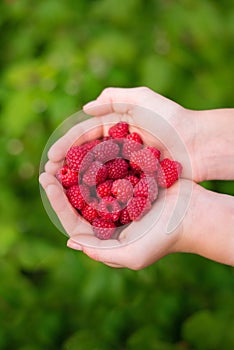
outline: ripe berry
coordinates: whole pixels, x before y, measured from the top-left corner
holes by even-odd
[[[88,152],[88,150],[85,146],[81,145],[82,146],[74,146],[69,149],[66,155],[66,162],[69,168],[70,168],[75,171],[83,171],[87,169],[91,163],[93,159],[93,156],[91,152]]]
[[[96,185],[105,181],[108,175],[108,172],[107,167],[100,162],[98,161],[94,161],[83,175],[83,181],[86,185],[91,186],[92,186]]]
[[[156,148],[152,146],[147,146],[146,149],[152,152],[152,153],[156,158],[156,159],[160,160],[161,153],[160,150],[159,150]]]
[[[129,165],[128,165],[127,161],[121,158],[117,158],[108,162],[106,165],[108,169],[108,177],[111,179],[117,179],[124,178],[128,173],[128,169]]]
[[[139,181],[140,180],[137,176],[133,175],[128,175],[124,178],[129,181],[130,181],[133,187],[135,187],[135,186]]]
[[[74,171],[71,169],[66,165],[64,165],[61,169],[60,168],[56,174],[56,177],[65,189],[73,185],[79,184],[78,183],[78,172]]]
[[[101,140],[101,142],[112,140],[112,137],[108,136],[104,136]]]
[[[119,147],[116,143],[111,140],[109,141],[105,141],[100,143],[93,148],[92,151],[95,157],[95,159],[104,163],[110,160],[114,159],[118,156],[119,152]]]
[[[132,140],[141,144],[143,144],[143,141],[141,137],[137,132],[134,132],[129,134],[125,137],[127,138],[125,139]]]
[[[89,141],[83,144],[84,148],[86,148],[87,151],[89,151],[99,144],[100,142],[101,144],[101,140],[97,139],[96,139]]]
[[[151,173],[157,170],[158,166],[158,161],[152,153],[152,152],[146,149],[146,148],[138,151],[133,152],[131,155],[130,160],[130,164],[132,168],[133,169],[137,171],[142,171],[147,173]]]
[[[119,201],[122,203],[127,203],[130,198],[132,197],[133,193],[133,187],[130,181],[129,182],[126,178],[124,179],[119,179],[114,181],[112,187],[111,191],[112,193],[117,199]]]
[[[150,209],[151,208],[151,204],[149,199],[145,197],[133,197],[129,202],[127,206],[127,211],[128,209],[129,216],[132,221],[136,221],[141,219]]]
[[[134,188],[134,196],[144,197],[149,198],[150,202],[152,202],[157,198],[158,192],[158,188],[156,180],[152,177],[146,176],[146,177],[141,179]]]
[[[81,211],[82,216],[88,221],[91,223],[98,217],[98,212],[96,208],[94,207],[97,207],[97,200],[93,199],[93,200],[88,203],[90,204],[85,204],[85,205]]]
[[[142,147],[141,143],[138,142],[134,140],[128,139],[127,138],[123,140],[122,153],[123,158],[124,158],[129,160],[132,153],[141,149]]]
[[[102,198],[103,197],[110,196],[111,194],[111,190],[113,182],[113,180],[108,180],[104,181],[105,182],[99,184],[96,189],[97,193],[98,196]]]
[[[130,218],[127,208],[123,208],[125,209],[122,209],[120,213],[119,222],[123,225],[129,224],[132,220]]]
[[[111,237],[114,233],[116,229],[116,225],[113,222],[104,220],[103,218],[96,218],[92,223],[93,230],[97,238],[104,240],[108,239],[112,238]]]
[[[67,196],[69,201],[74,208],[81,210],[84,206],[86,203],[86,201],[89,201],[90,193],[88,187],[84,185],[74,185],[70,187],[69,187],[66,193]]]
[[[160,163],[159,169],[158,170],[157,177],[158,185],[163,188],[168,188],[172,186],[178,179],[181,174],[182,170],[182,166],[179,162],[171,160],[167,158],[164,158]]]
[[[113,138],[123,138],[127,136],[129,128],[128,123],[124,122],[120,122],[110,127],[110,129],[108,131],[109,136],[111,136]]]
[[[106,196],[108,197],[103,197],[99,203],[98,208],[99,217],[100,215],[103,219],[115,222],[116,221],[119,219],[121,208],[117,200],[111,196]]]

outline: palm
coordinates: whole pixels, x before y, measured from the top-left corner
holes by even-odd
[[[163,153],[163,157],[168,156],[168,150],[164,143],[155,136],[156,131],[155,128],[160,129],[160,123],[152,124],[151,118],[147,112],[147,117],[148,125],[142,126],[139,117],[139,109],[134,112],[124,116],[116,113],[112,113],[104,117],[90,119],[84,122],[78,124],[71,129],[50,148],[49,153],[49,160],[45,166],[46,172],[42,174],[40,180],[47,193],[47,196],[65,231],[72,238],[78,239],[88,250],[97,247],[107,247],[117,249],[121,247],[122,253],[133,249],[136,255],[139,251],[139,259],[135,260],[140,264],[144,264],[148,265],[152,261],[158,260],[162,256],[168,253],[173,245],[177,240],[180,234],[182,226],[182,222],[186,213],[187,207],[192,190],[192,182],[182,180],[167,190],[161,191],[160,195],[150,212],[143,218],[139,221],[131,224],[122,231],[118,239],[108,242],[100,241],[93,235],[91,226],[84,220],[79,215],[71,206],[67,199],[63,189],[55,177],[56,172],[60,168],[69,147],[75,143],[80,143],[106,135],[110,123],[115,123],[124,119],[130,124],[130,132],[136,131],[140,133],[145,144],[153,145],[159,147]],[[142,262],[140,257],[146,258],[142,251],[148,252],[146,261]]]
[[[180,240],[183,232],[190,224],[191,218],[191,214],[195,209],[196,203],[193,199],[194,188],[195,184],[191,181],[187,180],[181,180],[169,189],[161,192],[158,198],[154,204],[150,212],[143,217],[140,221],[134,222],[125,228],[117,239],[113,239],[106,241],[101,241],[93,235],[88,235],[84,233],[80,233],[72,237],[69,241],[72,248],[72,242],[77,242],[83,246],[83,251],[93,259],[102,261],[108,265],[118,267],[128,267],[134,269],[142,268],[149,265],[158,260],[162,257],[174,251]]]

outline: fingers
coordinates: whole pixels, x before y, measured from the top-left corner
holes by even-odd
[[[66,196],[62,187],[58,182],[55,177],[51,175],[46,173],[42,173],[39,179],[40,183],[45,191],[52,208],[56,214],[62,225],[67,234],[71,236],[80,232],[85,232],[83,233],[92,234],[92,230],[90,225],[83,221],[74,208],[70,204]]]
[[[103,129],[101,125],[99,119],[93,118],[77,124],[70,129],[67,133],[54,143],[48,152],[48,159],[54,162],[59,162],[64,159],[68,149],[74,144],[81,144],[87,141],[97,138],[101,137],[103,133]]]
[[[85,254],[94,260],[99,261],[111,267],[118,268],[119,268],[125,267],[117,263],[115,263],[107,261],[103,261],[103,256],[97,253],[97,252],[98,251],[94,252],[94,249],[87,249],[85,248],[80,244],[74,241],[75,237],[73,239],[69,239],[67,243],[67,246],[72,249],[80,251],[84,251]]]
[[[53,175],[56,175],[57,171],[62,167],[63,163],[64,162],[57,162],[57,163],[50,161],[48,161],[45,165],[44,169],[46,173]]]
[[[157,113],[162,115],[166,114],[169,115],[173,114],[176,108],[180,107],[179,105],[172,101],[161,95],[156,93],[150,89],[146,87],[138,87],[136,88],[107,88],[100,94],[96,100],[90,102],[83,106],[83,110],[88,114],[95,116],[99,116],[108,114],[114,112],[122,114],[127,113],[132,110],[133,106],[140,106],[151,110]]]
[[[122,114],[128,113],[128,112],[132,105],[139,104],[141,99],[146,97],[148,89],[146,88],[107,88],[101,93],[97,99],[86,104],[83,108],[84,111],[89,114],[95,116],[105,115],[114,112]]]
[[[67,243],[67,246],[73,249],[78,250],[82,250],[88,256],[94,260],[99,261],[109,266],[116,267],[128,267],[128,258],[129,254],[127,254],[127,250],[129,249],[128,245],[124,245],[119,241],[114,239],[108,240],[101,240],[97,238],[93,235],[84,235],[80,234],[70,238]]]

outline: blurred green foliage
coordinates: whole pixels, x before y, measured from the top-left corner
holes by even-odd
[[[0,4],[1,49],[0,62],[1,157],[0,252],[0,349],[35,350],[108,350],[113,349],[146,350],[209,350],[234,348],[234,286],[233,269],[192,255],[178,254],[166,257],[156,264],[141,271],[117,270],[109,268],[91,260],[80,253],[66,249],[66,239],[50,222],[41,203],[38,187],[38,169],[43,148],[52,131],[68,116],[81,108],[82,104],[94,98],[107,86],[117,86],[128,87],[146,85],[189,108],[199,109],[206,108],[233,107],[234,1],[190,0],[102,0],[98,1],[74,0],[2,0]],[[233,182],[204,182],[206,187],[216,191],[234,194]]]

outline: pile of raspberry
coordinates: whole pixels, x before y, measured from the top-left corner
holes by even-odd
[[[81,145],[71,147],[67,152],[64,164],[61,169],[57,172],[56,176],[63,187],[70,203],[84,219],[88,221],[92,226],[95,235],[100,239],[109,239],[115,237],[118,228],[122,226],[141,219],[151,208],[152,204],[158,198],[158,188],[168,188],[174,184],[178,179],[183,168],[179,162],[167,158],[160,160],[161,152],[156,147],[144,145],[141,136],[136,132],[129,133],[129,124],[125,122],[120,122],[109,128],[108,135],[102,138],[89,141]]]

